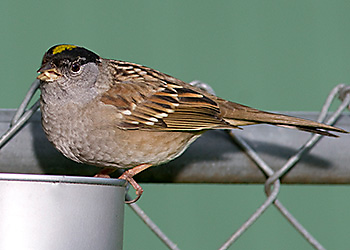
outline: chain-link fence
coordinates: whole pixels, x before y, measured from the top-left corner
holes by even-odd
[[[208,182],[215,183],[259,183],[264,182],[264,188],[266,196],[265,200],[242,226],[237,229],[219,249],[221,250],[228,249],[270,206],[275,206],[278,210],[299,233],[316,249],[326,249],[298,221],[278,199],[281,182],[292,183],[349,183],[350,174],[343,161],[336,163],[336,159],[346,158],[345,148],[348,142],[346,138],[333,143],[338,145],[336,151],[330,143],[320,145],[319,150],[322,155],[329,154],[327,165],[336,166],[331,171],[327,170],[318,174],[305,168],[293,169],[298,163],[302,156],[306,154],[319,142],[322,136],[313,134],[310,139],[303,143],[297,152],[284,163],[280,161],[272,161],[269,166],[256,151],[256,145],[251,146],[249,141],[237,135],[236,131],[227,131],[231,141],[226,140],[226,145],[233,143],[237,146],[235,150],[240,150],[240,154],[235,156],[238,162],[233,165],[240,165],[242,168],[229,168],[225,165],[221,167],[219,162],[214,169],[211,164],[205,165],[202,160],[201,165],[192,164],[196,158],[203,156],[203,148],[197,148],[198,156],[194,147],[190,158],[185,158],[168,165],[174,164],[178,167],[156,167],[140,175],[139,181],[152,182],[175,182],[198,183]],[[330,93],[317,120],[332,126],[339,118],[348,119],[342,113],[350,104],[350,87],[344,84],[339,84]],[[35,114],[39,106],[38,100],[27,109],[28,106],[38,87],[38,81],[35,81],[16,113],[12,111],[5,111],[7,116],[13,116],[9,128],[0,139],[0,149],[4,146],[23,126],[32,116],[39,122],[38,114]],[[136,203],[128,205],[164,243],[170,249],[180,249],[174,244]],[[93,168],[79,167],[70,168],[65,169],[70,169],[71,173],[92,174],[97,170]],[[333,101],[337,96],[343,101],[332,115],[328,111]],[[215,152],[223,150],[214,142],[218,140],[217,135],[211,136],[210,134],[203,140],[212,140],[211,145],[216,148]],[[281,143],[292,140],[294,144],[301,142],[296,136],[288,134],[288,138],[280,136]],[[28,166],[16,163],[17,172],[28,172]],[[55,173],[56,169],[51,167],[51,171],[34,169],[33,172],[48,172]],[[310,161],[302,164],[318,164],[318,158]],[[52,153],[44,150],[40,152],[44,157]],[[339,126],[347,130],[350,125],[346,119],[345,126]],[[36,137],[38,126],[34,126],[32,132]],[[26,155],[26,148],[18,152]],[[31,159],[28,164],[34,164],[38,163]],[[259,134],[266,134],[265,127],[260,127],[264,132]],[[49,165],[58,160],[53,159]],[[10,154],[6,154],[10,158],[14,156]],[[60,166],[60,171],[65,168]],[[277,140],[276,136],[271,140]],[[222,148],[223,143],[219,143]],[[127,194],[127,199],[131,198]]]

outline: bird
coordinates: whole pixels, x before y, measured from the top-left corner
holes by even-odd
[[[144,189],[132,178],[137,174],[153,166],[169,162],[182,154],[186,148],[206,131],[215,129],[238,129],[242,126],[258,124],[266,124],[295,129],[328,136],[337,137],[332,132],[348,133],[345,130],[313,121],[290,116],[263,111],[223,99],[160,71],[138,64],[120,60],[106,59],[83,47],[71,44],[58,44],[48,49],[44,55],[36,78],[40,80],[40,103],[42,127],[48,139],[58,151],[73,161],[103,168],[95,177],[107,177],[117,169],[125,170],[119,178],[128,181],[136,191],[136,198],[129,203],[138,201]]]

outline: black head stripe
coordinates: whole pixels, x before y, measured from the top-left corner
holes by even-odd
[[[56,66],[60,66],[64,60],[72,62],[78,60],[79,58],[82,64],[83,64],[91,62],[98,62],[100,58],[97,54],[82,47],[79,47],[74,45],[60,44],[62,45],[57,45],[50,48],[45,54],[43,58],[42,65],[44,65],[48,63],[49,62],[55,64]]]

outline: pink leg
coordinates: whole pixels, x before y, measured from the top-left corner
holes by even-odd
[[[141,186],[133,179],[133,175],[134,176],[139,173],[152,166],[151,164],[142,164],[138,166],[137,166],[126,171],[117,179],[123,179],[129,182],[135,190],[136,192],[137,197],[134,199],[130,201],[126,201],[126,203],[133,203],[137,201],[141,196],[143,192],[143,190]]]

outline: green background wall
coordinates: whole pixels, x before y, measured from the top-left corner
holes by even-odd
[[[199,79],[212,85],[219,96],[266,110],[287,110],[318,111],[331,88],[341,82],[350,83],[350,1],[242,1],[172,1],[166,0],[148,1],[19,1],[2,0],[0,4],[0,80],[1,84],[0,99],[0,108],[16,108],[36,75],[42,56],[46,49],[57,43],[72,43],[87,47],[104,57],[126,60],[143,64],[188,81]],[[258,185],[181,185],[143,184],[145,192],[139,203],[181,249],[215,249],[237,229],[264,200],[263,187]],[[348,249],[350,217],[349,187],[339,186],[283,186],[280,196],[281,200],[308,230],[329,249]],[[238,241],[231,249],[312,249],[278,213],[271,207]],[[127,208],[125,222],[125,249],[166,249],[162,244]]]

